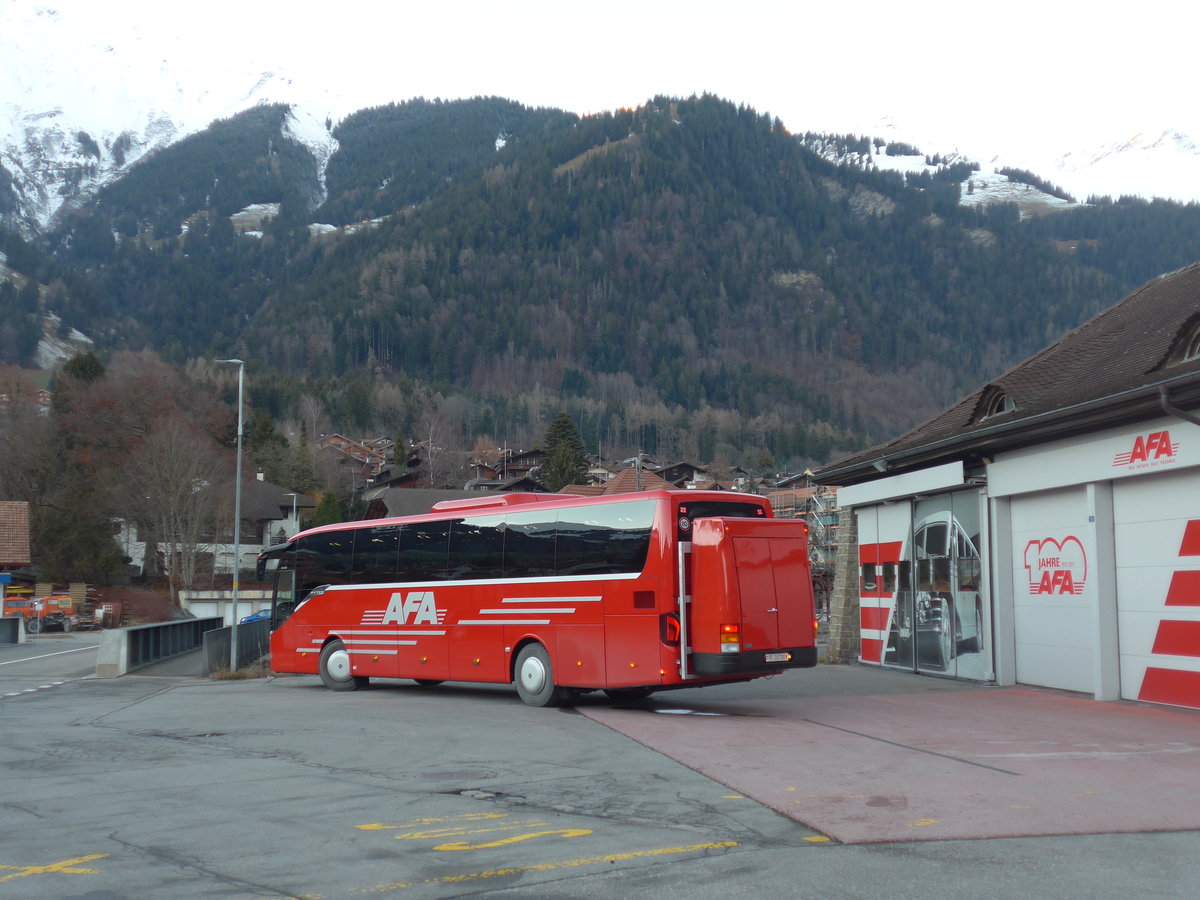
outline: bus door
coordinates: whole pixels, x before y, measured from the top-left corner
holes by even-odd
[[[792,528],[772,528],[769,534],[737,536],[733,541],[739,595],[741,599],[741,639],[744,649],[796,647],[808,644],[812,633],[812,602],[802,603],[803,595],[811,589],[810,569],[803,523],[795,522]]]
[[[691,662],[691,657],[695,650],[693,638],[696,618],[693,613],[694,575],[693,541],[694,527],[697,520],[714,517],[727,517],[765,519],[767,514],[762,506],[744,501],[704,501],[685,501],[679,504],[676,514],[677,615],[680,644],[679,675],[685,680],[697,677]]]

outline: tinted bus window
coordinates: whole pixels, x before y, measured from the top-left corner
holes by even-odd
[[[649,547],[655,501],[641,501],[578,509],[560,509],[556,545],[556,570],[558,575],[611,574],[640,572],[644,566]]]
[[[447,555],[450,525],[450,521],[435,521],[402,525],[400,538],[399,567],[398,579],[405,581],[437,581],[447,579]]]
[[[531,511],[511,513],[507,516],[504,538],[504,577],[519,578],[553,576],[556,570],[555,555],[555,539],[557,527],[557,515],[554,511],[546,512]]]
[[[483,517],[471,517],[453,521],[450,532],[449,545],[449,578],[456,580],[495,578],[503,576],[504,528],[504,516],[487,516]]]
[[[299,541],[296,561],[298,588],[302,596],[313,588],[328,584],[346,584],[351,582],[353,553],[353,532],[334,531],[303,536]]]
[[[389,525],[354,530],[354,582],[360,584],[371,584],[391,582],[397,580],[399,538],[401,529],[399,525]]]
[[[691,521],[700,518],[722,517],[735,518],[749,517],[754,518],[766,518],[766,512],[762,506],[744,501],[695,501],[680,503],[677,524],[679,540],[690,541]]]

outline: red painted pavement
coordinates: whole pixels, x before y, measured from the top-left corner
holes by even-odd
[[[705,701],[702,691],[655,695],[644,710],[581,706],[581,713],[819,832],[846,843],[1200,829],[1200,713],[1123,702],[1109,703],[1063,692],[1022,688],[983,688],[957,693],[915,692],[857,696],[812,696],[742,702],[734,700]],[[653,712],[653,707],[719,715]]]

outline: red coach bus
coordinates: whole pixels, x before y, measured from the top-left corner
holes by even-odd
[[[413,679],[425,686],[448,681],[514,683],[522,700],[533,706],[557,706],[586,691],[604,690],[613,698],[643,697],[657,690],[752,679],[816,664],[815,625],[805,523],[774,518],[765,497],[701,491],[654,491],[599,497],[509,493],[438,503],[429,514],[331,525],[309,530],[259,555],[260,581],[273,566],[271,668],[278,672],[317,674],[331,690],[354,690],[376,677]]]

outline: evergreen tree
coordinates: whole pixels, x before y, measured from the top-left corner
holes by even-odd
[[[316,527],[322,525],[338,523],[343,521],[341,506],[334,492],[328,490],[323,496],[309,523],[309,527]]]
[[[542,481],[550,491],[556,492],[568,485],[582,483],[587,474],[588,466],[583,444],[575,424],[568,414],[561,412],[551,423],[547,430],[544,441],[546,454],[542,467]]]

